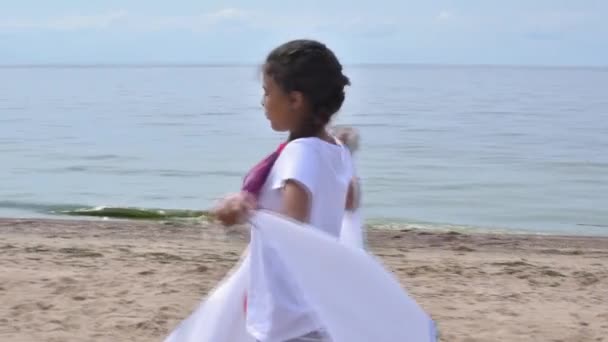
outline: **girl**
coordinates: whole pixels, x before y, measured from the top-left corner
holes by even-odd
[[[320,42],[309,40],[294,40],[277,47],[268,55],[263,67],[263,83],[264,95],[262,103],[271,126],[275,131],[289,132],[289,140],[278,149],[260,186],[256,191],[245,191],[225,198],[213,212],[219,221],[228,226],[245,222],[253,209],[260,208],[276,212],[321,230],[335,238],[339,238],[341,223],[345,210],[354,209],[357,205],[353,167],[350,152],[341,142],[328,132],[327,126],[333,116],[341,107],[345,98],[344,88],[351,83],[342,71],[342,66],[332,51]],[[265,243],[252,228],[250,247],[250,279],[247,291],[247,330],[258,341],[267,342],[325,341],[323,326],[300,293],[290,274],[299,271],[285,268],[271,246]]]

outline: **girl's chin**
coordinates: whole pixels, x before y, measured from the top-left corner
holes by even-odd
[[[270,126],[273,131],[278,132],[286,132],[289,130],[274,124],[271,120],[270,122]]]

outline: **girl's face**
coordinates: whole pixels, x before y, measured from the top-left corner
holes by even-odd
[[[293,131],[303,114],[304,106],[304,99],[302,93],[296,91],[290,92],[286,92],[276,83],[272,77],[263,72],[263,86],[264,94],[262,102],[267,117],[271,124],[272,129],[280,132]]]

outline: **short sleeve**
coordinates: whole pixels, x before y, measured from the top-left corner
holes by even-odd
[[[316,192],[316,188],[319,180],[319,155],[315,145],[305,140],[294,140],[285,146],[273,168],[272,175],[272,189],[282,188],[289,179],[297,182],[304,186],[310,193]]]

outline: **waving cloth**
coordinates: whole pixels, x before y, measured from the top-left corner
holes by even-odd
[[[286,266],[298,272],[292,272],[298,285],[323,324],[333,342],[435,342],[435,325],[430,318],[401,287],[396,279],[373,257],[360,248],[347,245],[329,237],[319,231],[271,213],[259,211],[251,219],[251,224],[260,231],[264,238],[275,246],[279,255]],[[249,269],[247,256],[237,267],[201,304],[189,318],[182,322],[165,341],[170,342],[252,342],[256,341],[247,333],[241,297],[247,286]]]
[[[355,235],[363,231],[359,210],[345,214],[342,226],[342,235],[339,242],[318,230],[269,212],[257,211],[250,220],[252,227],[260,231],[264,239],[272,243],[285,265],[290,269],[297,270],[293,272],[295,279],[310,305],[323,323],[328,334],[333,342],[436,342],[435,325],[431,319],[400,286],[397,280],[374,257],[363,250],[363,238]],[[164,342],[256,342],[246,331],[246,315],[243,309],[243,296],[247,287],[250,269],[248,255],[245,251],[245,256],[235,268],[202,302],[197,309],[166,338]],[[272,167],[285,145],[281,144],[279,148],[254,167],[244,179],[243,189],[257,197]]]

